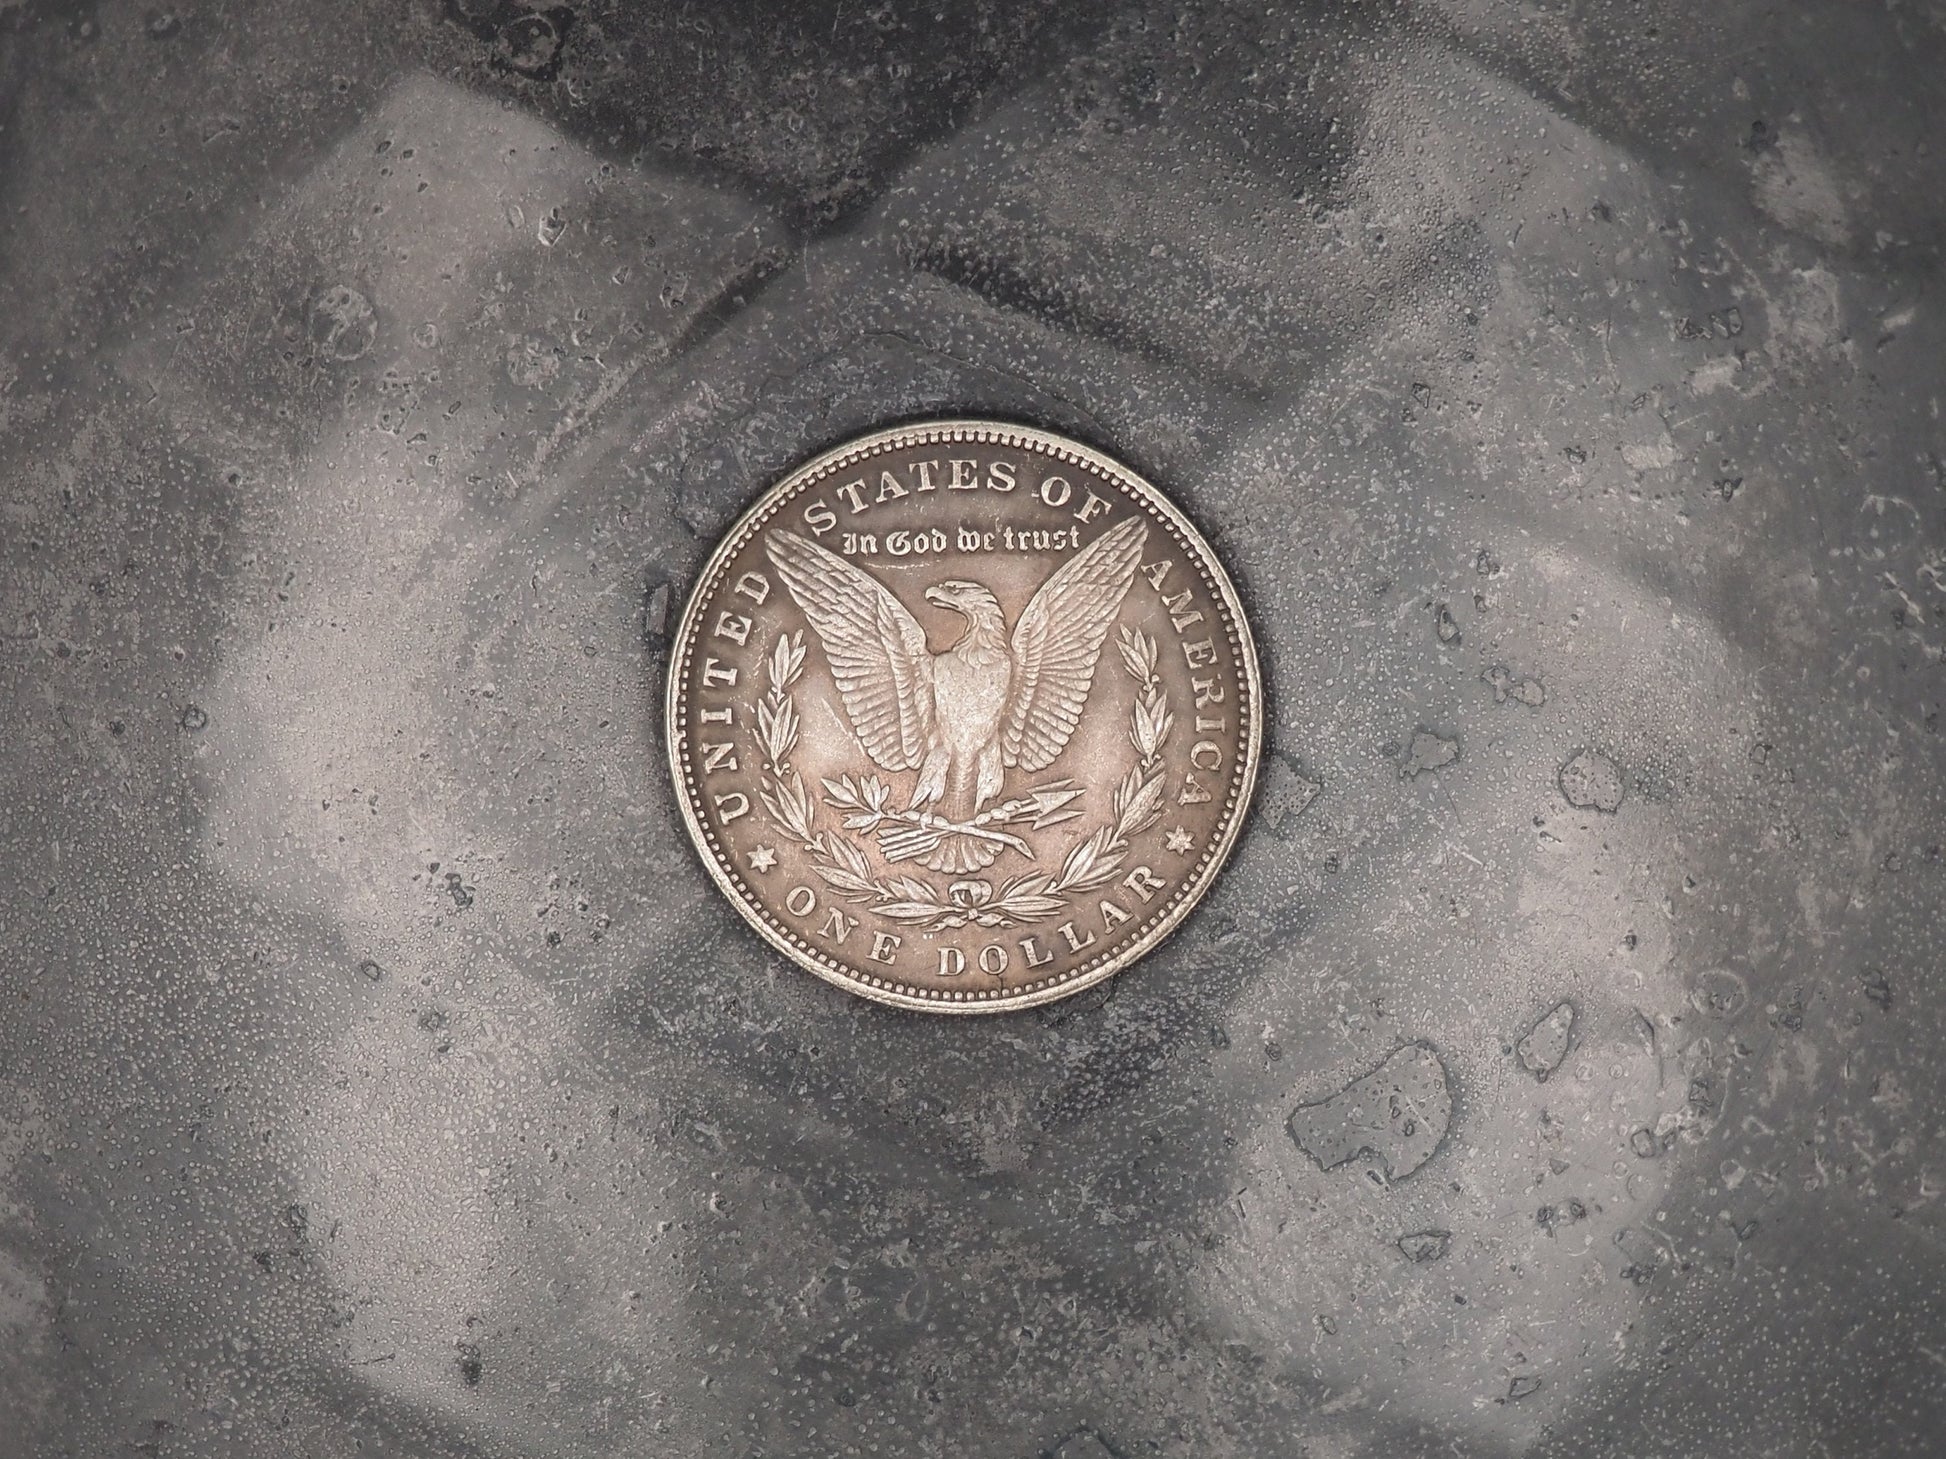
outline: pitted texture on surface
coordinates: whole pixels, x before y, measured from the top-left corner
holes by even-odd
[[[1938,307],[1946,40],[1936,8],[1163,6],[507,3],[67,6],[0,4],[0,935],[0,1416],[29,1455],[1519,1455],[1923,1452],[1946,1421],[1940,1202],[1941,653],[1946,327]],[[1264,788],[1231,869],[1178,936],[1129,977],[967,1034],[848,998],[781,964],[713,893],[679,832],[656,719],[673,604],[761,485],[860,430],[946,413],[1019,419],[1077,436],[1161,482],[1218,549],[1259,633],[1268,693]],[[1321,1169],[1289,1125],[1410,1046],[1430,1049],[1452,1102],[1445,1139],[1403,1179],[1378,1148]],[[1559,1006],[1573,1023],[1544,1083],[1519,1048]]]

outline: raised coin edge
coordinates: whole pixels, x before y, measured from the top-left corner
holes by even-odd
[[[671,782],[694,853],[726,899],[765,941],[796,965],[847,992],[881,1004],[930,1013],[972,1014],[1017,1011],[1063,999],[1118,974],[1170,937],[1200,903],[1229,860],[1246,819],[1259,767],[1263,718],[1261,673],[1252,632],[1231,578],[1209,542],[1162,491],[1136,471],[1085,444],[1039,428],[991,419],[949,418],[883,428],[846,441],[798,465],[760,495],[720,536],[696,577],[670,643],[664,690],[664,741]],[[700,613],[725,565],[777,508],[808,482],[883,451],[957,440],[1016,446],[1086,465],[1109,481],[1121,480],[1195,549],[1199,568],[1228,613],[1249,712],[1240,736],[1240,767],[1225,803],[1225,821],[1220,839],[1206,851],[1201,867],[1155,923],[1136,940],[1098,963],[1006,993],[907,990],[911,986],[870,979],[791,938],[721,864],[726,857],[695,809],[683,755],[684,704],[682,667],[695,640]]]

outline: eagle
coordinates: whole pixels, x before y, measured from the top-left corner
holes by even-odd
[[[765,552],[820,641],[853,731],[872,762],[887,772],[918,771],[908,810],[927,810],[952,824],[965,825],[1001,790],[1008,766],[1034,772],[1051,765],[1067,746],[1085,705],[1105,638],[1133,580],[1148,534],[1144,521],[1132,517],[1103,532],[1042,582],[1009,634],[1001,604],[984,584],[952,577],[925,588],[925,601],[960,615],[966,625],[957,640],[940,653],[931,652],[925,630],[895,594],[868,573],[809,539],[780,527],[765,537]],[[977,871],[996,859],[1002,846],[981,837],[948,833],[922,862],[947,873]]]

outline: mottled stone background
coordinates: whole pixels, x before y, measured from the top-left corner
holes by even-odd
[[[1937,1454],[1946,1422],[1942,695],[1946,693],[1946,6],[1906,3],[952,4],[425,0],[0,4],[0,1454],[28,1456],[1312,1456],[1868,1456]],[[1272,700],[1266,778],[1232,871],[1170,945],[1100,990],[1021,1016],[947,1022],[862,1004],[779,962],[714,894],[682,836],[657,746],[664,643],[690,574],[751,495],[802,458],[861,429],[945,411],[1002,415],[1072,432],[1163,482],[1224,553],[1255,618]]]

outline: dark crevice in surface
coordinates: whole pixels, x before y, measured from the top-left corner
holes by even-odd
[[[615,3],[576,7],[578,32],[561,50],[577,85],[571,99],[558,88],[510,82],[508,92],[598,154],[618,158],[638,154],[680,174],[736,183],[803,237],[823,236],[869,208],[905,162],[967,126],[991,95],[1005,95],[1088,46],[1115,15],[1110,4],[1005,6],[982,1],[927,11],[822,0],[780,9],[752,0],[726,4],[683,3],[659,8]],[[474,0],[448,0],[466,12],[465,32],[481,40],[479,83],[494,91],[492,47],[507,16],[473,18]]]

